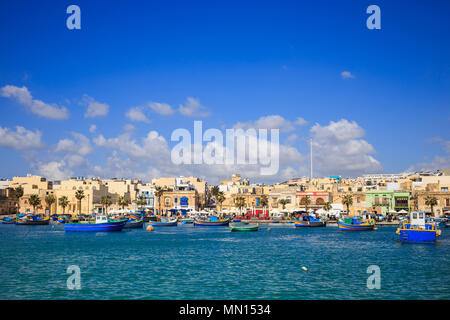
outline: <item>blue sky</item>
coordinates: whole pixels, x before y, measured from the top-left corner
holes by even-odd
[[[193,129],[193,120],[202,120],[205,128],[231,128],[238,123],[257,123],[258,119],[274,115],[281,125],[292,124],[294,129],[281,133],[280,143],[290,148],[291,156],[283,165],[284,172],[268,181],[309,174],[308,147],[303,138],[317,137],[317,175],[337,174],[351,176],[375,171],[389,173],[449,166],[450,78],[449,60],[450,56],[450,3],[446,1],[264,1],[76,1],[1,1],[0,6],[0,36],[3,44],[0,53],[0,86],[25,87],[34,99],[67,111],[67,118],[56,119],[38,114],[12,96],[0,95],[0,129],[0,178],[31,173],[52,175],[56,178],[66,175],[133,175],[146,179],[157,175],[194,173],[210,179],[232,171],[216,172],[203,166],[180,170],[159,165],[162,159],[128,153],[112,144],[134,142],[145,151],[143,139],[151,130],[167,141],[167,147],[148,145],[148,151],[166,152],[174,145],[170,141],[171,132],[177,128]],[[381,9],[381,30],[366,29],[366,7],[376,3]],[[81,7],[81,30],[68,30],[66,9],[71,3]],[[178,111],[180,105],[188,106],[188,96],[201,105],[208,116],[198,113],[187,116]],[[91,102],[108,105],[108,113],[93,117],[85,117],[88,106]],[[168,104],[173,112],[169,115],[159,114],[149,107],[150,102]],[[125,114],[135,107],[146,114],[147,122],[129,119]],[[85,137],[86,152],[68,151],[71,142],[80,147],[79,133]],[[25,139],[41,142],[39,147],[17,145],[26,133],[31,134]],[[345,154],[350,144],[364,157]],[[293,124],[299,116],[308,122],[302,125]],[[109,140],[109,145],[99,142],[99,135]],[[343,71],[349,72],[353,77],[342,78]],[[255,174],[253,180],[267,181]],[[28,131],[17,132],[16,125]]]

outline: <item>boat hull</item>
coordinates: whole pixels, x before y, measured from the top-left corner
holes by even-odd
[[[294,222],[294,228],[311,227],[325,227],[326,225],[326,221],[298,221]]]
[[[193,226],[228,226],[229,224],[229,220],[227,219],[228,220],[210,221],[194,220],[193,224],[195,225]]]
[[[46,218],[33,220],[23,219],[17,219],[16,224],[17,225],[48,225],[50,221],[50,220],[47,216]]]
[[[94,223],[66,223],[65,226],[65,231],[72,232],[102,232],[117,231],[121,231],[124,227],[127,221],[128,220],[122,220],[122,221],[103,223],[96,224]]]
[[[347,224],[341,221],[338,221],[338,226],[339,230],[344,231],[369,231],[374,230],[375,225],[374,223],[357,225],[349,224]]]
[[[244,225],[240,226],[232,225],[230,227],[232,232],[239,232],[254,231],[258,231],[259,227],[258,225]]]
[[[437,238],[436,233],[435,231],[427,230],[401,230],[400,233],[400,240],[403,242],[435,242]]]
[[[143,218],[137,221],[133,219],[127,221],[124,227],[125,228],[142,228],[144,224],[144,220]]]
[[[149,221],[148,224],[154,226],[177,226],[178,220],[177,218],[176,220],[167,222],[155,221]]]

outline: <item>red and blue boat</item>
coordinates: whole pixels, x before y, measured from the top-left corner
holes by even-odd
[[[102,232],[117,231],[121,231],[124,227],[128,219],[114,220],[116,219],[110,219],[105,216],[96,216],[95,221],[91,222],[85,222],[83,221],[75,223],[65,223],[65,231],[70,232],[74,231],[81,232]]]
[[[148,224],[154,226],[177,226],[178,222],[178,218],[176,218],[168,219],[160,217],[155,221],[149,221]]]
[[[318,220],[317,218],[310,216],[303,216],[298,219],[297,221],[297,218],[294,222],[294,226],[295,228],[308,227],[325,227],[326,225],[326,219],[319,218]]]
[[[359,217],[345,217],[340,219],[339,218],[338,225],[339,230],[344,231],[370,231],[375,229],[375,221],[372,219],[363,219]]]
[[[196,218],[193,223],[195,227],[196,226],[228,226],[230,222],[230,220],[228,219],[219,219],[216,217],[212,216],[207,219],[201,220]]]

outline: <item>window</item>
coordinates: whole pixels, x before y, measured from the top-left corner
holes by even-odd
[[[417,213],[413,213],[413,219],[417,219]]]
[[[165,198],[165,206],[169,206],[170,204],[170,198]]]
[[[360,197],[357,197],[357,203],[360,203]]]
[[[441,192],[448,192],[448,187],[441,187]]]
[[[446,205],[444,206],[448,206],[446,207],[450,206],[450,199],[449,198],[445,199],[445,201]]]

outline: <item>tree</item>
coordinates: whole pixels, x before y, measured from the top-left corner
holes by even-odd
[[[211,195],[215,198],[220,191],[219,186],[213,186],[211,189]]]
[[[290,203],[290,200],[286,199],[280,199],[279,202],[282,206],[284,210],[286,206],[286,204]]]
[[[79,201],[79,216],[81,216],[81,203],[82,199],[86,198],[85,197],[84,191],[82,190],[77,190],[75,194],[75,198]]]
[[[49,207],[49,215],[51,215],[51,208],[52,204],[56,202],[56,197],[54,195],[50,194],[48,196],[47,194],[45,198],[44,198],[46,203]]]
[[[216,197],[216,203],[218,203],[220,208],[219,214],[220,212],[221,214],[222,208],[222,204],[225,200],[226,199],[224,193],[225,192],[220,191],[216,194],[215,199]]]
[[[237,208],[238,207],[240,211],[240,212],[242,216],[242,211],[241,209],[246,206],[246,203],[245,198],[241,197],[237,197],[235,200],[235,204]]]
[[[260,204],[263,208],[263,212],[264,210],[264,209],[267,205],[268,207],[268,201],[269,203],[267,195],[262,195],[260,199]]]
[[[119,196],[118,200],[118,204],[122,209],[122,210],[131,203],[130,202],[130,201],[123,196]]]
[[[18,199],[18,202],[20,206],[20,200],[23,195],[24,195],[24,191],[22,187],[20,186],[18,187],[16,187],[13,192],[15,197]],[[18,211],[20,211],[20,207],[17,207]]]
[[[142,205],[143,207],[147,202],[147,201],[144,195],[143,194],[139,194],[141,195],[138,195],[135,202],[138,207],[138,208],[142,209]],[[120,202],[120,197],[119,200]]]
[[[68,205],[69,204],[69,200],[68,200],[67,196],[61,196],[58,200],[59,205],[63,208],[63,216],[65,213],[65,209]]]
[[[433,217],[434,215],[433,207],[438,204],[437,202],[437,198],[432,196],[427,196],[425,199],[425,205],[430,206]]]
[[[342,204],[346,205],[347,209],[347,214],[350,214],[349,208],[353,203],[353,199],[352,195],[348,194],[346,195],[344,195],[342,200]]]
[[[40,205],[41,203],[41,201],[38,195],[36,194],[34,194],[29,197],[29,204],[33,206],[33,214],[36,214],[36,207]]]
[[[160,216],[161,214],[161,198],[163,195],[165,191],[164,189],[158,186],[156,186],[155,191],[155,195],[158,199],[158,212]]]
[[[308,196],[306,196],[302,198],[300,202],[300,204],[305,206],[305,210],[306,212],[308,207],[311,203],[311,198]]]
[[[108,196],[103,196],[100,201],[102,205],[106,208],[106,216],[108,213],[108,207],[112,204],[111,197],[112,196],[106,195]]]
[[[330,203],[331,202],[325,202],[323,208],[324,210],[328,212],[328,211],[332,209],[332,207]]]

